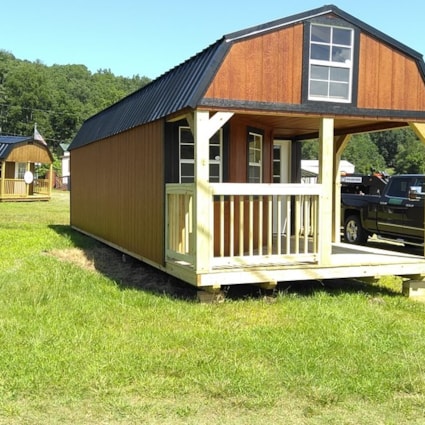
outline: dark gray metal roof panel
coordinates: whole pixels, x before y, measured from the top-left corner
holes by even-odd
[[[84,145],[119,133],[146,123],[151,122],[188,107],[195,108],[209,84],[228,49],[223,37],[204,50],[145,86],[114,104],[85,121],[70,146],[69,151]]]
[[[29,141],[34,139],[32,137],[24,136],[0,136],[0,159],[6,159],[10,152],[17,144]]]

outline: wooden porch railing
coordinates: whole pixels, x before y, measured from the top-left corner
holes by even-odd
[[[31,189],[29,193],[27,193],[27,185],[23,179],[8,179],[6,178],[1,181],[0,188],[0,197],[23,197],[33,195],[50,195],[50,179],[35,179],[31,185]]]
[[[261,264],[313,262],[317,261],[318,247],[318,204],[322,186],[318,184],[226,184],[210,184],[208,188],[210,195],[210,213],[212,226],[210,234],[212,258],[210,260],[211,267],[226,267],[240,264],[263,265]],[[194,198],[194,184],[168,184],[167,189],[167,224],[166,253],[167,259],[173,259],[193,266],[195,259]]]

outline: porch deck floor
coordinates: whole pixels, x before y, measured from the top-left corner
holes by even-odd
[[[0,202],[23,202],[44,201],[48,201],[52,198],[48,195],[38,195],[18,196],[14,195],[12,196],[4,195],[0,195]]]
[[[331,256],[329,264],[319,265],[316,261],[306,260],[296,261],[296,255],[289,255],[262,257],[261,261],[256,261],[255,256],[247,258],[241,257],[237,258],[227,257],[228,262],[216,266],[208,272],[196,275],[193,267],[183,266],[187,271],[182,275],[190,282],[197,286],[207,286],[251,283],[333,279],[378,277],[392,275],[410,277],[420,275],[425,275],[425,258],[421,250],[412,251],[400,245],[370,240],[366,246],[355,246],[344,243],[333,243]],[[170,264],[171,269],[179,268],[178,263]]]

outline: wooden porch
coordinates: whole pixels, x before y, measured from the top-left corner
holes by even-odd
[[[20,179],[0,178],[0,201],[32,201],[49,200],[51,196],[51,183],[50,179],[34,179],[31,184],[26,183],[24,179]]]
[[[323,189],[321,184],[209,184],[204,189],[204,196],[208,195],[209,203],[202,207],[209,227],[202,228],[202,235],[197,234],[194,211],[196,186],[192,184],[168,184],[166,199],[166,271],[198,287],[215,287],[232,284],[259,284],[274,285],[278,282],[287,281],[347,278],[362,278],[397,275],[411,278],[425,273],[425,258],[419,255],[369,246],[361,247],[340,243],[338,237],[325,247],[320,232],[319,213]],[[205,244],[196,248],[196,242],[200,235]]]

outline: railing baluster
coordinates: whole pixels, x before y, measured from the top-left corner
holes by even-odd
[[[249,255],[252,256],[253,254],[253,225],[254,227],[253,220],[253,197],[251,194],[249,197],[249,227],[248,231],[249,239]]]
[[[281,245],[282,237],[282,196],[280,195],[276,195],[277,209],[277,255],[281,255],[282,249]]]
[[[230,227],[229,234],[229,254],[230,256],[234,256],[234,205],[234,195],[230,195],[230,214],[229,221],[230,219],[229,226]]]
[[[286,253],[287,255],[291,253],[291,244],[292,224],[292,218],[291,213],[292,215],[291,204],[291,197],[287,195],[286,200]]]
[[[310,225],[310,200],[308,196],[303,196],[304,202],[304,253],[308,253],[308,248]]]
[[[300,221],[301,223],[300,214],[301,210],[300,205],[300,195],[296,195],[295,198],[295,227],[294,231],[295,241],[294,253],[299,255],[300,230]]]
[[[261,195],[259,196],[258,207],[258,255],[263,255],[263,196]]]
[[[244,198],[241,194],[239,197],[239,255],[243,257],[244,251]]]
[[[224,257],[224,196],[222,195],[220,195],[220,256],[223,257]]]
[[[270,195],[266,198],[268,198],[268,224],[267,245],[267,253],[268,255],[272,255],[273,251],[273,196]]]

